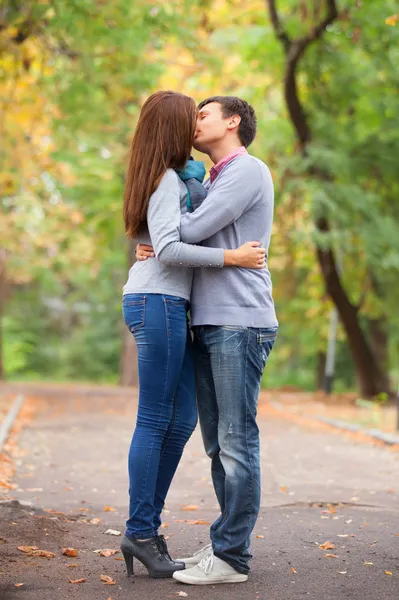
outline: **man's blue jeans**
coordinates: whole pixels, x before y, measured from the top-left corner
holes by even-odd
[[[248,573],[250,536],[256,522],[260,506],[260,454],[259,431],[256,421],[258,398],[263,370],[277,335],[277,328],[263,329],[227,326],[199,326],[194,328],[194,350],[197,378],[197,400],[200,423],[205,449],[212,462],[211,470],[214,487],[222,515],[211,525],[211,539],[215,555],[226,562],[240,573]]]
[[[139,539],[145,539],[156,535],[161,522],[160,516],[168,490],[186,444],[196,426],[197,416],[194,368],[191,337],[188,328],[187,315],[188,301],[178,297],[156,294],[126,294],[123,299],[123,317],[136,342],[138,352],[139,400],[137,421],[129,452],[129,518],[126,524],[126,533]]]

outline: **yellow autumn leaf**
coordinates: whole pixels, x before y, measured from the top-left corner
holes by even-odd
[[[336,548],[334,547],[336,546],[329,541],[326,541],[326,542],[320,545],[319,548],[322,550],[328,550]]]

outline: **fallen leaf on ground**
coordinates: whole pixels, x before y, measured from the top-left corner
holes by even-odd
[[[0,542],[1,544],[5,544],[7,541],[5,537],[0,537]]]
[[[162,523],[161,526],[161,528],[167,528],[169,527],[168,523]]]
[[[68,568],[72,568],[77,567],[77,563],[71,563],[73,564],[68,564],[67,566]]]
[[[288,493],[288,489],[287,486],[283,485],[285,486],[280,486],[280,490],[284,493],[286,494]]]
[[[119,561],[123,561],[125,559],[122,557],[116,557],[115,560]]]
[[[90,524],[95,524],[95,525],[100,523],[101,521],[101,519],[99,518],[94,518],[89,521]]]
[[[80,584],[86,582],[86,578],[82,578],[74,580],[73,580],[69,578],[68,581],[69,583],[74,584]]]
[[[386,575],[390,575],[391,577],[392,573],[393,572],[385,570],[384,572]]]
[[[373,564],[373,562],[369,562],[365,561],[364,564],[366,566],[372,566]]]
[[[120,531],[115,530],[111,529],[109,529],[104,533],[107,534],[117,536],[118,536],[122,535]]]
[[[297,572],[294,567],[291,567],[291,569],[292,573],[297,574]]]
[[[104,512],[113,512],[117,510],[115,508],[111,506],[105,505],[104,508]]]
[[[0,480],[0,487],[5,487],[7,489],[11,490],[15,488],[17,486],[14,484],[10,484],[3,480]]]
[[[82,507],[78,509],[80,510],[78,511],[85,512],[89,512],[89,509],[84,507]]]
[[[105,549],[98,551],[94,551],[97,553],[101,556],[104,557],[110,557],[114,555],[115,554],[119,553],[119,550],[109,549]]]
[[[25,584],[23,583],[16,583],[15,586],[17,588],[21,587]]]
[[[320,545],[319,548],[322,550],[328,550],[336,548],[334,547],[336,546],[329,541],[326,541],[326,542]]]
[[[35,546],[21,546],[17,549],[24,553],[29,553],[33,551],[34,550],[39,550],[39,548]]]
[[[337,537],[344,538],[350,537],[349,536],[349,534],[337,534]]]
[[[63,548],[62,550],[62,554],[71,557],[77,557],[78,555],[78,553],[76,549],[72,548]]]
[[[42,550],[35,546],[21,546],[17,549],[24,553],[28,554],[32,556],[36,556],[48,558],[54,558],[56,555],[52,552]]]
[[[187,524],[192,525],[210,525],[210,522],[203,520],[186,520]]]
[[[116,581],[109,576],[105,575],[101,575],[100,577],[101,581],[103,581],[105,585],[112,585],[116,584]]]
[[[348,519],[350,520],[346,520],[345,523],[348,524],[352,523],[352,519]]]
[[[198,506],[194,505],[187,505],[183,506],[180,506],[181,510],[186,511],[194,511],[198,510]]]
[[[346,571],[342,571],[337,573],[341,574],[345,574],[348,572]]]
[[[57,557],[56,556],[55,553],[49,551],[41,550],[35,550],[31,552],[30,555],[48,558],[48,559]]]
[[[256,535],[256,538],[260,539],[264,539],[265,536],[263,535]]]
[[[187,597],[188,595],[187,593],[183,591],[179,591],[177,594],[177,596],[182,597]]]
[[[338,558],[338,556],[334,554],[330,553],[328,553],[323,556],[326,558]]]

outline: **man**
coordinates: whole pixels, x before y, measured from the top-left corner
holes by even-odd
[[[248,579],[250,535],[255,525],[260,505],[260,465],[259,434],[256,418],[258,397],[263,370],[276,338],[278,325],[273,304],[271,278],[267,267],[260,270],[233,268],[218,270],[206,268],[195,269],[191,300],[191,323],[194,333],[198,411],[205,449],[212,462],[212,480],[222,514],[210,527],[211,544],[185,560],[187,570],[175,572],[173,578],[192,585],[243,582]],[[268,250],[270,239],[273,214],[273,184],[269,170],[263,162],[248,154],[247,149],[256,135],[256,118],[253,109],[244,101],[235,97],[215,96],[200,103],[194,148],[209,155],[214,165],[205,184],[208,194],[198,208],[181,216],[180,236],[183,242],[215,247],[235,248],[247,241],[257,239]],[[152,253],[138,246],[137,258],[149,257]]]

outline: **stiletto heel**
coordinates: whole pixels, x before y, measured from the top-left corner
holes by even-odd
[[[124,536],[121,545],[121,550],[125,560],[128,577],[133,576],[133,558],[139,560],[147,569],[150,577],[155,578],[163,578],[172,577],[173,573],[178,570],[184,570],[185,564],[181,562],[176,562],[171,559],[163,536],[154,536],[145,541],[141,541],[129,536]]]
[[[134,576],[134,556],[128,552],[122,550],[126,566],[127,572],[127,576],[129,577]]]

